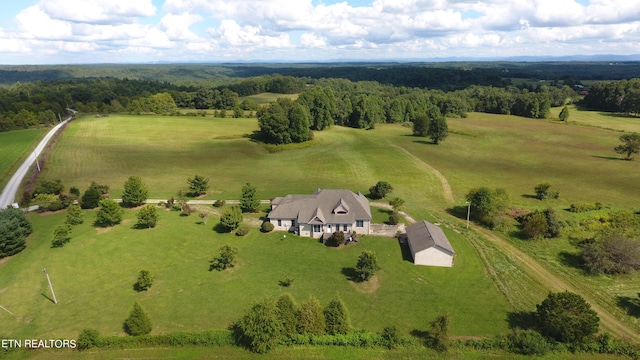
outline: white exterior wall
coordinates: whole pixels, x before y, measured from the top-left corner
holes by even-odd
[[[349,228],[350,231],[354,231],[358,234],[363,235],[369,235],[370,231],[370,221],[364,220],[363,225],[363,227],[357,227],[355,222]]]
[[[309,237],[311,237],[312,227],[312,225],[306,224],[300,224],[300,236]]]
[[[270,219],[270,221],[274,226],[274,230],[277,231],[288,231],[292,230],[292,224],[296,221],[293,219]],[[279,227],[278,223],[280,221],[281,225]]]
[[[414,264],[419,265],[449,267],[453,267],[453,256],[446,252],[433,247],[421,251],[417,253],[412,252],[414,259]]]

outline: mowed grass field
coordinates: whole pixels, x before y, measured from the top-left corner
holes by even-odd
[[[270,93],[266,92],[268,93],[264,93],[253,95],[242,97],[241,96],[240,101],[247,99],[252,101],[257,104],[262,105],[268,104],[280,98],[287,98],[293,100],[298,98],[299,94],[288,94]]]
[[[73,230],[71,241],[62,248],[50,248],[53,228],[64,221],[65,212],[49,215],[30,214],[35,230],[23,252],[0,265],[0,304],[14,314],[0,313],[2,336],[13,338],[75,338],[82,328],[94,328],[104,335],[123,335],[122,324],[136,300],[145,306],[154,324],[154,333],[225,328],[240,317],[255,301],[289,292],[300,303],[315,295],[323,306],[338,295],[347,304],[354,327],[380,332],[385,326],[396,325],[405,336],[413,330],[425,331],[436,316],[446,313],[451,315],[451,334],[455,336],[488,336],[508,331],[507,314],[512,309],[485,271],[472,245],[456,232],[444,229],[457,252],[456,266],[452,268],[417,267],[407,259],[396,239],[364,236],[359,243],[336,249],[324,246],[316,240],[279,232],[264,234],[254,227],[247,237],[216,233],[213,228],[219,219],[211,216],[207,225],[200,224],[199,216],[181,217],[178,212],[162,211],[157,228],[140,230],[131,228],[135,222],[135,210],[127,210],[123,224],[108,229],[94,228],[95,211],[85,211],[85,222]],[[370,283],[356,283],[349,280],[358,257],[363,250],[375,251],[382,269]],[[209,271],[209,263],[224,243],[239,248],[237,266],[225,272]],[[150,270],[157,279],[149,291],[137,293],[132,287],[141,269]],[[50,274],[58,304],[54,306],[42,268]],[[279,284],[287,275],[293,277],[294,283],[286,289]]]
[[[17,130],[6,132],[0,132],[0,191],[9,180],[13,173],[19,166],[28,154],[30,149],[33,148],[45,132],[39,129],[28,129],[26,130]]]

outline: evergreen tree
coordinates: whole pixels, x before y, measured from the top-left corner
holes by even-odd
[[[142,227],[152,228],[156,226],[159,215],[158,209],[155,205],[149,204],[139,210],[137,214],[137,226]]]
[[[134,336],[144,335],[150,333],[152,329],[152,325],[150,319],[148,315],[142,306],[137,302],[135,302],[133,308],[130,313],[129,317],[125,320],[124,325],[124,329],[127,334]]]
[[[189,195],[194,197],[199,196],[207,192],[209,188],[209,179],[202,177],[204,176],[196,175],[192,178],[189,178],[187,181],[189,189]]]
[[[326,323],[326,332],[331,335],[341,334],[345,335],[350,331],[351,325],[349,315],[346,307],[340,299],[336,298],[336,299],[330,301],[324,310],[324,314]]]
[[[232,206],[221,215],[220,221],[221,225],[222,225],[230,231],[234,230],[238,228],[243,219],[241,209],[237,206]]]
[[[238,335],[238,340],[250,350],[257,353],[265,353],[277,346],[282,336],[282,324],[279,322],[277,309],[275,304],[271,299],[266,299],[252,306],[252,308],[241,318],[237,325]]]
[[[311,296],[307,302],[301,304],[298,310],[297,321],[297,328],[299,333],[304,334],[321,335],[325,333],[326,326],[326,322],[323,311],[317,298]]]
[[[237,248],[227,244],[222,246],[219,250],[219,255],[211,261],[210,270],[214,270],[213,269],[221,271],[235,266],[235,258],[237,254],[238,250]]]
[[[240,200],[240,207],[242,210],[242,212],[256,212],[260,205],[260,200],[257,195],[257,191],[256,187],[251,185],[250,183],[246,183],[242,188],[242,196]]]
[[[0,211],[0,259],[9,256],[16,254],[23,250],[26,246],[26,238],[33,230],[32,224],[29,221],[22,210],[12,208],[8,208]]]
[[[84,220],[83,218],[83,214],[80,206],[76,204],[73,204],[68,207],[65,222],[66,223],[73,226],[81,224]]]
[[[108,186],[102,185],[97,184],[96,182],[92,182],[89,187],[82,196],[80,204],[83,209],[92,209],[98,207],[100,200],[103,199],[105,194],[108,193]]]
[[[559,120],[563,121],[567,121],[569,117],[569,110],[567,106],[566,107],[565,105],[559,114]]]
[[[128,207],[135,207],[144,204],[148,198],[149,192],[146,185],[139,176],[130,176],[124,184],[124,190],[122,196],[122,202],[123,206]]]
[[[355,270],[358,275],[359,280],[364,281],[368,281],[377,271],[381,269],[377,262],[377,258],[374,252],[366,250],[361,253],[358,260]]]
[[[52,241],[52,247],[62,247],[69,241],[69,237],[72,227],[68,224],[64,224],[62,225],[57,225],[54,229],[54,237]]]
[[[96,216],[96,225],[104,227],[112,226],[121,223],[124,211],[116,201],[109,199],[104,199],[99,202],[100,208]]]
[[[282,325],[282,335],[285,337],[291,337],[297,333],[297,326],[298,322],[297,315],[297,306],[293,298],[290,294],[283,294],[278,300],[276,304],[277,312],[278,319]]]

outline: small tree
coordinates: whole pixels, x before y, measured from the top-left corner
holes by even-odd
[[[401,345],[401,340],[397,333],[397,328],[394,326],[388,326],[383,329],[381,336],[384,342],[384,345],[389,349],[394,349]]]
[[[541,183],[537,185],[536,185],[534,189],[536,194],[536,198],[540,200],[544,200],[550,198],[557,199],[559,196],[559,192],[554,192],[550,191],[550,189],[552,185],[549,183]]]
[[[323,335],[326,327],[326,322],[323,311],[317,298],[311,296],[307,302],[301,304],[299,308],[297,318],[298,332],[302,334]]]
[[[213,269],[220,271],[228,269],[226,268],[231,268],[235,266],[235,260],[238,250],[238,249],[234,247],[227,244],[223,246],[219,249],[219,255],[211,261],[210,270],[215,270]]]
[[[54,229],[54,236],[52,242],[52,247],[62,247],[69,241],[70,237],[71,230],[71,226],[67,224],[57,225]]]
[[[539,321],[542,334],[551,337],[558,341],[570,343],[580,343],[586,338],[597,333],[599,325],[599,317],[587,302],[579,295],[567,291],[559,293],[549,293],[547,297],[542,303],[537,305],[537,316]]]
[[[350,317],[349,316],[348,311],[345,305],[340,299],[337,298],[330,301],[323,311],[325,317],[326,327],[326,333],[332,335],[341,334],[346,335],[350,331],[351,327]]]
[[[31,222],[26,218],[25,213],[21,210],[12,208],[8,208],[0,211],[0,259],[9,256],[16,254],[23,250],[26,246],[26,238],[33,230]]]
[[[229,231],[235,230],[239,226],[243,219],[241,209],[237,206],[232,206],[221,215],[220,223]]]
[[[99,206],[99,201],[104,198],[108,191],[109,187],[105,185],[101,185],[96,183],[97,182],[92,182],[88,189],[84,193],[81,199],[80,204],[83,209],[91,209],[95,208]]]
[[[96,225],[104,227],[112,226],[121,223],[124,212],[120,205],[116,201],[109,199],[102,199],[99,203],[100,208],[96,216]]]
[[[393,188],[392,187],[388,182],[384,181],[378,181],[375,185],[369,188],[370,195],[372,199],[381,199],[385,197],[388,193],[392,192]]]
[[[481,187],[479,188],[471,189],[466,196],[466,200],[470,202],[471,210],[471,216],[488,226],[494,227],[500,222],[507,208],[509,199],[505,190],[500,188],[494,189],[490,189],[486,187]]]
[[[433,107],[433,111],[429,115],[430,118],[428,127],[427,134],[434,144],[438,144],[445,139],[448,135],[448,127],[446,119],[440,112],[437,107]]]
[[[76,343],[78,350],[86,350],[92,348],[96,346],[99,339],[99,334],[97,330],[93,329],[83,329],[79,335]]]
[[[37,183],[33,192],[33,195],[42,194],[47,194],[60,195],[64,191],[64,187],[60,179],[54,180],[41,180]]]
[[[128,207],[134,207],[139,206],[145,203],[148,197],[149,193],[148,189],[146,185],[139,176],[130,176],[124,184],[124,190],[122,196],[122,202],[123,206]]]
[[[398,197],[394,197],[390,199],[389,199],[388,203],[392,208],[394,212],[398,212],[401,211],[405,203],[405,202],[402,198]]]
[[[440,351],[447,351],[449,347],[448,329],[449,327],[449,319],[448,315],[444,314],[437,317],[431,324],[431,328],[430,337],[432,342],[432,346],[435,350]]]
[[[152,285],[154,281],[155,280],[153,275],[147,270],[141,270],[138,275],[137,281],[135,284],[135,289],[138,291],[145,291],[149,289]]]
[[[73,204],[68,207],[65,222],[66,223],[73,226],[81,224],[84,220],[83,218],[83,214],[80,206],[76,204]]]
[[[127,334],[134,336],[144,335],[150,333],[152,329],[152,325],[150,319],[148,315],[142,306],[137,302],[135,302],[133,308],[130,313],[129,317],[125,320],[124,325],[124,329]]]
[[[283,294],[278,300],[276,304],[277,312],[277,316],[279,321],[282,325],[282,336],[289,338],[293,336],[297,333],[297,326],[298,322],[297,317],[297,305],[293,298],[290,294]]]
[[[545,237],[548,231],[548,225],[547,220],[545,216],[542,212],[538,211],[534,211],[534,212],[524,215],[520,221],[522,226],[522,233],[528,238],[540,238]]]
[[[640,153],[640,134],[636,133],[632,133],[628,134],[620,135],[619,140],[623,142],[623,144],[619,145],[614,149],[617,153],[622,154],[626,154],[626,160],[632,160],[631,154]]]
[[[137,214],[137,226],[142,227],[152,228],[156,226],[158,220],[159,214],[158,210],[156,206],[151,204],[148,204],[139,210]]]
[[[242,318],[237,325],[238,336],[237,337],[239,342],[250,350],[257,353],[265,353],[274,348],[278,345],[282,336],[283,326],[279,319],[278,310],[273,300],[265,299],[252,307]]]
[[[414,136],[425,137],[427,136],[427,132],[429,123],[429,121],[428,117],[424,114],[418,114],[417,116],[412,119],[413,125],[413,134]]]
[[[358,259],[357,264],[355,270],[358,275],[359,280],[364,281],[368,281],[377,271],[381,269],[377,262],[377,258],[374,252],[366,250],[361,253]]]
[[[199,175],[195,175],[194,177],[187,180],[189,191],[188,195],[194,197],[199,196],[205,193],[209,188],[209,179],[204,178],[204,177]]]
[[[559,120],[562,121],[567,121],[569,117],[569,110],[567,106],[564,106],[560,113],[559,114]]]
[[[257,191],[256,187],[251,185],[250,183],[246,183],[242,188],[242,196],[240,200],[240,207],[242,210],[242,212],[256,212],[260,205],[260,200],[257,195]]]

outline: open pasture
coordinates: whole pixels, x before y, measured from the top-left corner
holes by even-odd
[[[287,94],[271,93],[267,92],[264,93],[253,95],[242,97],[241,96],[240,101],[247,99],[252,101],[257,104],[262,105],[268,104],[280,98],[287,98],[293,100],[298,98],[299,94]]]
[[[163,211],[156,229],[133,230],[135,210],[127,210],[123,224],[110,228],[93,228],[96,211],[85,211],[85,223],[73,229],[71,241],[62,248],[51,248],[52,229],[64,220],[65,214],[31,215],[35,230],[23,252],[0,265],[0,304],[15,314],[11,315],[3,311],[0,315],[3,335],[13,338],[75,338],[82,328],[95,328],[103,335],[123,334],[122,324],[134,302],[139,301],[145,306],[154,324],[154,333],[225,328],[240,317],[256,300],[290,292],[299,303],[314,295],[324,305],[337,295],[348,305],[354,327],[380,332],[384,326],[395,325],[404,335],[413,330],[425,331],[436,316],[445,313],[451,314],[451,334],[457,336],[487,336],[508,331],[507,313],[511,308],[496,288],[470,243],[453,231],[445,229],[457,253],[455,268],[437,268],[416,266],[405,257],[397,240],[383,237],[363,237],[359,243],[340,248],[327,247],[314,240],[280,232],[264,234],[253,228],[247,237],[216,233],[213,228],[219,219],[210,217],[207,225],[200,224],[199,216],[181,217],[178,212]],[[369,283],[355,283],[349,280],[359,255],[364,249],[376,252],[382,270]],[[239,248],[237,266],[224,272],[209,271],[209,263],[224,243]],[[132,287],[141,269],[149,270],[157,279],[149,291],[138,293]],[[54,306],[42,268],[50,273],[58,303]],[[279,284],[287,275],[295,279],[289,288]]]
[[[43,131],[39,129],[29,129],[27,130],[17,130],[6,132],[0,132],[0,191],[8,181],[13,174],[13,173],[24,159],[24,156],[28,155],[28,150],[35,146],[38,139],[43,135]]]
[[[581,110],[573,104],[568,107],[570,115],[569,116],[568,122],[580,125],[592,126],[601,128],[621,131],[626,132],[640,132],[640,117],[622,114],[596,111]],[[554,119],[558,119],[562,107],[551,108],[550,118]]]

